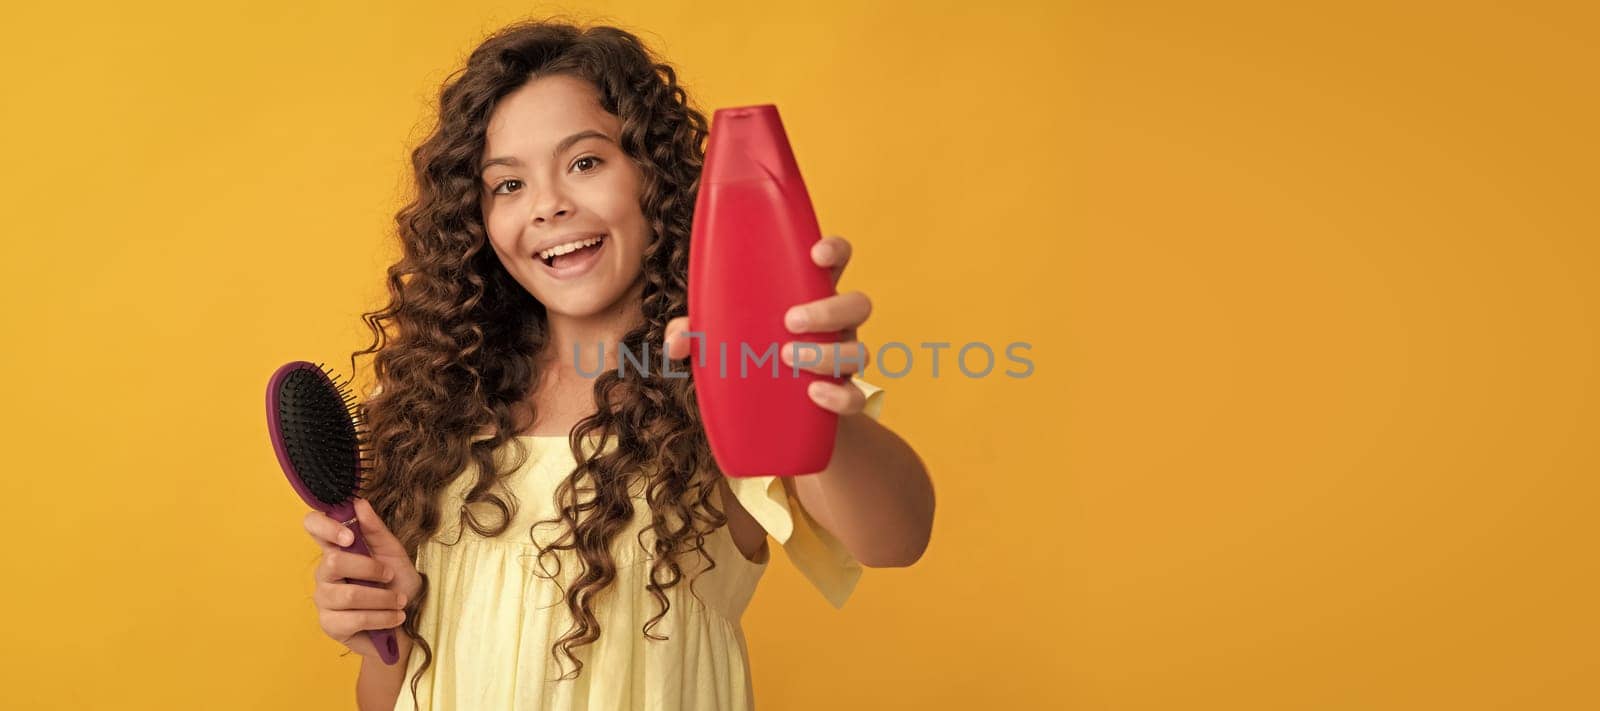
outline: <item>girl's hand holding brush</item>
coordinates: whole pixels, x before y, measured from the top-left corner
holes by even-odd
[[[404,607],[415,598],[421,587],[421,577],[400,541],[390,532],[366,500],[357,498],[355,508],[362,535],[371,553],[370,557],[343,549],[353,542],[353,534],[340,522],[319,511],[311,510],[304,519],[304,527],[323,552],[315,570],[314,600],[322,630],[329,636],[362,656],[377,658],[379,653],[365,631],[398,627],[404,619]],[[382,587],[354,584],[348,580],[370,581]]]

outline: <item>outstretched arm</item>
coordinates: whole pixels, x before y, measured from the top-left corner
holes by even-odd
[[[824,471],[786,479],[785,485],[792,485],[802,504],[817,522],[838,538],[864,566],[876,567],[900,567],[912,565],[920,558],[930,541],[935,499],[932,483],[922,462],[913,449],[894,432],[860,411],[858,403],[854,414],[840,415],[833,456]],[[846,386],[860,399],[861,392],[853,386]]]

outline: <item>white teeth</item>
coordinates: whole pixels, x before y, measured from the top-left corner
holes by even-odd
[[[598,243],[602,239],[599,237],[593,237],[557,246],[538,253],[538,257],[543,260],[564,254]]]

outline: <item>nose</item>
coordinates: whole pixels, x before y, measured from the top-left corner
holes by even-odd
[[[553,187],[541,193],[539,197],[534,201],[529,218],[530,224],[539,225],[568,217],[574,209],[564,191]]]

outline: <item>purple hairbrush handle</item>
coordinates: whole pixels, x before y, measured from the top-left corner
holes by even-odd
[[[325,492],[330,499],[340,495],[346,497],[339,504],[331,505],[318,498],[301,478],[284,438],[284,431],[279,419],[281,410],[280,391],[289,378],[303,372],[312,374],[321,379],[324,386],[344,393],[343,386],[333,381],[320,365],[304,361],[293,361],[277,369],[268,381],[266,401],[269,436],[281,469],[295,492],[306,504],[340,522],[352,531],[353,541],[349,546],[340,546],[341,550],[371,558],[371,552],[365,541],[355,513],[355,487],[348,491]],[[379,630],[366,630],[383,663],[392,665],[399,661],[399,650],[394,628]],[[344,583],[383,588],[384,584],[370,581],[345,578]],[[358,450],[349,465],[354,473],[361,469],[362,461]]]
[[[327,513],[353,532],[353,543],[339,548],[344,551],[371,557],[370,550],[366,544],[351,500],[334,507]],[[398,643],[393,628],[378,630],[367,630],[367,634],[379,653],[380,659],[387,665],[394,665],[399,659]],[[384,588],[384,584],[366,580],[346,578],[341,582],[372,587]]]

